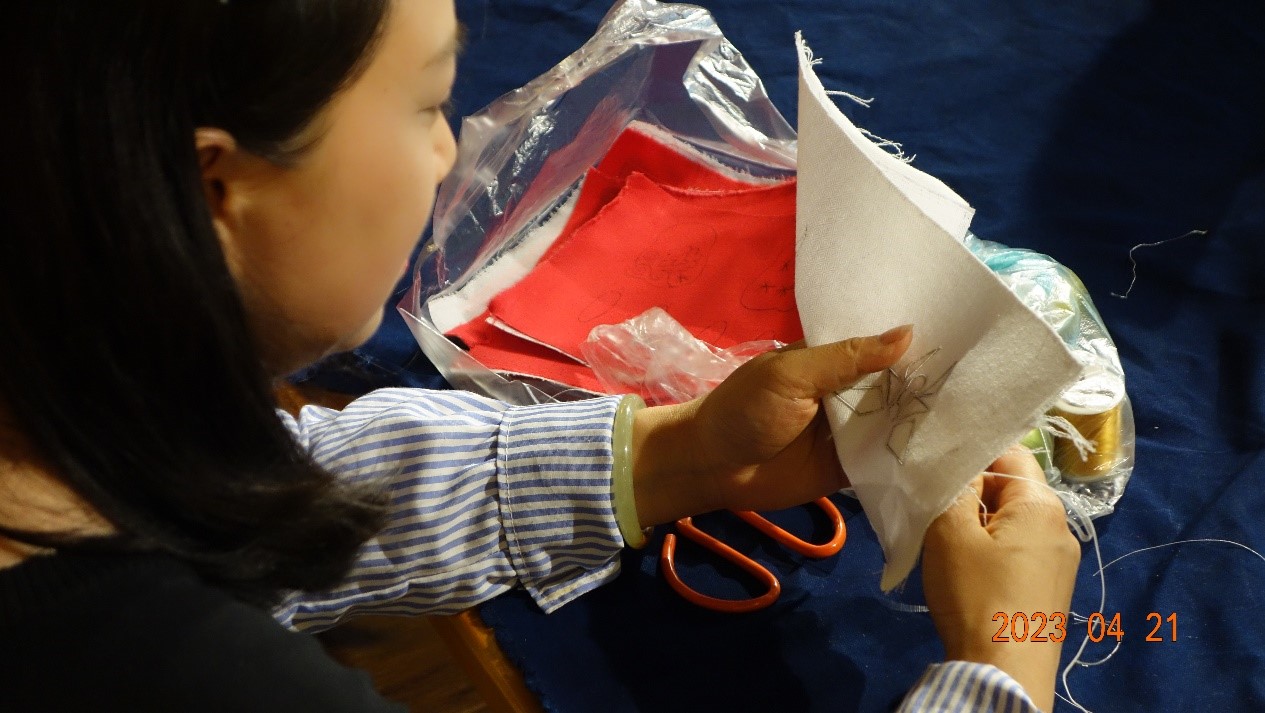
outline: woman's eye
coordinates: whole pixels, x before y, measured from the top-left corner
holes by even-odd
[[[441,114],[446,118],[452,118],[454,111],[454,101],[450,98],[439,104],[428,107],[422,113],[431,114]]]

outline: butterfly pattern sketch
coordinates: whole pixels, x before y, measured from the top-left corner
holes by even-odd
[[[925,370],[929,363],[942,349],[937,347],[899,370],[888,368],[867,386],[855,386],[837,393],[833,396],[860,418],[886,412],[890,423],[886,447],[899,464],[904,465],[906,453],[922,416],[930,412],[932,398],[939,393],[958,363],[952,364],[933,380]]]

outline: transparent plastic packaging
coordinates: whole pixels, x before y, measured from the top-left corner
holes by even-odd
[[[587,396],[585,392],[530,379],[510,378],[490,371],[444,337],[429,308],[435,300],[458,292],[471,280],[511,253],[573,198],[586,170],[599,162],[625,128],[637,120],[688,146],[725,169],[758,179],[787,179],[795,174],[796,135],[767,97],[760,79],[720,31],[711,15],[700,7],[643,0],[623,0],[606,15],[592,39],[556,67],[462,122],[456,165],[438,192],[429,254],[415,266],[413,285],[399,307],[425,354],[452,385],[518,404]]]
[[[696,338],[662,309],[654,308],[625,322],[595,328],[581,347],[583,357],[611,393],[637,392],[651,405],[682,403],[706,394],[749,359],[786,345],[774,340],[746,342],[727,349],[721,349]]]
[[[1134,466],[1135,427],[1131,405],[1126,392],[1124,373],[1116,348],[1084,285],[1071,270],[1044,254],[987,241],[968,233],[962,242],[1026,304],[1060,335],[1069,349],[1085,369],[1079,382],[1065,392],[1026,443],[1036,452],[1052,486],[1073,495],[1082,509],[1093,518],[1110,513],[1124,490]]]
[[[796,134],[768,99],[760,80],[702,7],[645,0],[624,0],[611,9],[589,41],[554,68],[462,121],[456,166],[438,190],[431,240],[414,269],[414,284],[398,306],[420,347],[453,387],[477,392],[517,405],[588,397],[593,393],[541,379],[500,374],[488,369],[443,335],[451,319],[437,320],[432,308],[442,302],[467,301],[466,314],[478,314],[490,298],[478,289],[462,290],[493,269],[525,274],[557,235],[541,229],[571,207],[587,170],[598,163],[626,128],[636,122],[701,155],[721,169],[759,182],[790,178],[795,175]],[[1084,510],[1095,517],[1112,511],[1133,468],[1133,418],[1116,349],[1077,276],[1049,257],[980,240],[968,234],[963,240],[1026,304],[1048,321],[1087,368],[1087,375],[1032,434],[1052,486],[1075,494]],[[743,344],[725,351],[704,343],[649,312],[626,323],[595,329],[584,354],[612,390],[648,393],[655,402],[684,401],[707,391],[749,357],[778,345],[774,343]],[[1092,436],[1099,431],[1117,436],[1101,448]],[[1111,400],[1106,422],[1089,417]]]

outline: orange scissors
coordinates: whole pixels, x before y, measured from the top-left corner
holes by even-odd
[[[757,611],[773,604],[780,597],[781,585],[777,578],[763,566],[695,526],[688,516],[675,522],[676,528],[682,535],[746,571],[764,584],[767,588],[765,594],[745,600],[720,599],[702,594],[692,589],[681,580],[675,567],[676,535],[670,533],[665,536],[660,557],[661,568],[670,586],[682,597],[695,605],[725,613],[741,613]],[[807,557],[822,558],[836,554],[842,547],[846,539],[845,523],[837,507],[828,499],[824,497],[813,501],[829,517],[834,533],[829,542],[818,544],[804,541],[752,511],[730,511],[738,517],[787,548]]]

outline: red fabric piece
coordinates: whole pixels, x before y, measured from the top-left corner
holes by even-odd
[[[640,131],[629,129],[623,132],[599,164],[588,171],[575,206],[566,224],[548,252],[557,249],[580,227],[596,216],[601,209],[612,202],[622,189],[628,177],[634,173],[641,173],[655,183],[665,188],[721,192],[740,191],[767,184],[741,181],[726,175],[702,162],[701,157],[694,159]]]
[[[587,172],[574,208],[561,232],[546,252],[546,256],[559,248],[581,227],[592,219],[606,206],[613,202],[622,190],[626,177],[618,177],[602,171],[600,167],[594,167]]]
[[[460,339],[468,348],[469,354],[486,367],[499,371],[542,377],[557,382],[599,393],[605,393],[606,389],[587,366],[556,351],[504,331],[487,322],[490,313],[485,313],[479,317],[451,331],[449,335]]]
[[[618,196],[544,257],[531,274],[492,301],[489,312],[515,329],[579,359],[579,345],[595,325],[622,322],[654,306],[662,307],[698,338],[724,348],[746,341],[774,339],[789,342],[802,338],[793,293],[795,189],[793,182],[740,190],[706,191],[665,189],[640,173],[631,174]]]
[[[720,191],[739,190],[765,184],[752,181],[742,181],[725,174],[706,163],[702,156],[692,158],[673,147],[635,129],[630,129],[623,132],[597,167],[602,172],[622,182],[634,173],[641,173],[658,185],[705,191]]]
[[[794,178],[779,183],[757,186],[747,186],[741,189],[724,191],[698,190],[668,186],[659,186],[667,193],[682,200],[704,202],[709,209],[731,211],[747,215],[781,218],[785,218],[788,204],[793,218],[797,185]]]

